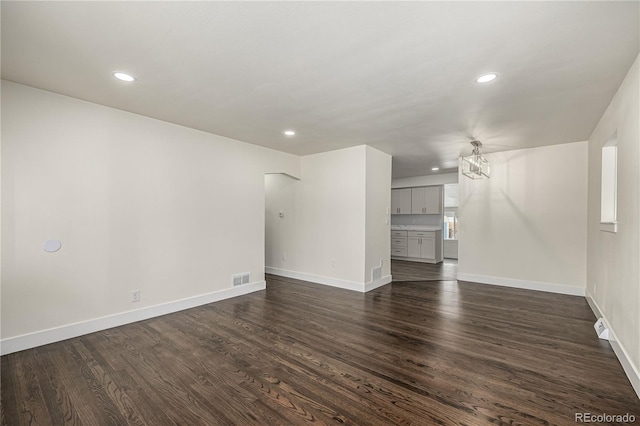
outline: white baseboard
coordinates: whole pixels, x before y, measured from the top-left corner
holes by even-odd
[[[587,289],[585,294],[585,298],[592,311],[596,317],[596,319],[600,318],[604,318],[604,316],[601,311],[599,307],[595,301],[592,297],[588,289]],[[605,322],[607,326],[609,326],[608,322],[605,317]]]
[[[231,288],[183,299],[106,316],[31,333],[0,340],[0,354],[3,355],[44,345],[91,333],[143,320],[172,313],[218,301],[266,289],[266,281],[260,281]]]
[[[603,315],[602,311],[587,289],[585,297],[596,318],[603,318],[609,330],[609,341],[632,386],[639,398],[640,398],[640,369],[636,366],[633,363],[627,352],[618,339],[615,332],[607,318]]]
[[[364,292],[364,284],[356,282],[327,277],[301,272],[288,270],[266,266],[265,269],[265,273],[291,278],[312,282],[355,291]]]
[[[422,263],[435,264],[439,263],[443,261],[443,259],[433,259],[417,258],[402,256],[391,256],[391,259],[394,260],[408,261]]]
[[[368,292],[392,282],[392,278],[391,274],[386,276],[380,278],[380,279],[369,282],[364,285],[364,292]]]
[[[525,289],[571,295],[581,296],[585,296],[585,288],[559,284],[533,281],[505,278],[463,273],[457,273],[457,279],[461,281],[466,281],[484,284],[488,284],[516,288]]]
[[[265,272],[270,274],[307,281],[354,291],[363,292],[367,292],[374,289],[391,282],[391,275],[386,276],[374,281],[365,284],[352,281],[344,280],[295,271],[266,266],[265,268]]]

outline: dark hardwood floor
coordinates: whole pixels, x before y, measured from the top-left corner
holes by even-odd
[[[394,260],[391,263],[391,269],[393,281],[455,281],[457,276],[457,260],[451,259],[444,259],[442,263],[434,264]]]
[[[394,274],[408,278],[364,294],[268,275],[267,290],[1,357],[2,423],[6,425],[259,425],[276,424],[433,425],[544,424],[573,425],[575,412],[640,415],[640,403],[608,343],[598,340],[592,327],[595,319],[583,298],[445,280],[437,281],[415,281],[420,266],[394,263]],[[441,265],[445,279],[447,265]]]

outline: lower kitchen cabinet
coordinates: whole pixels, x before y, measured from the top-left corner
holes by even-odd
[[[407,257],[407,231],[401,230],[403,231],[391,231],[391,257]]]
[[[442,231],[407,231],[407,237],[401,237],[397,231],[392,236],[392,244],[391,257],[400,260],[406,260],[430,263],[438,263],[442,261]]]
[[[408,237],[408,248],[407,252],[409,257],[428,259],[435,259],[435,238],[419,237]]]

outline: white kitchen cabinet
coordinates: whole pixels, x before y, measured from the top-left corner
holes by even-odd
[[[408,235],[404,238],[397,234],[392,236],[392,258],[429,263],[438,263],[442,261],[442,230],[436,231],[405,231]],[[406,245],[403,244],[406,240]]]
[[[416,188],[411,188],[411,214],[425,214],[425,192],[423,187],[418,187]]]
[[[408,231],[408,257],[436,260],[436,232],[428,232]]]
[[[392,237],[391,243],[392,247],[405,247],[406,249],[407,243],[407,238],[405,237]]]
[[[396,247],[392,247],[391,252],[391,256],[395,258],[406,257],[407,257],[407,249],[406,247],[402,248]]]
[[[408,246],[407,255],[408,257],[417,258],[421,258],[421,251],[420,242],[421,244],[420,238],[416,237],[408,237],[407,242],[408,240]]]
[[[432,186],[430,187],[421,187],[411,188],[411,214],[442,214],[442,186]]]
[[[432,186],[428,187],[422,187],[395,189],[391,189],[391,214],[442,214],[443,196],[442,186]]]
[[[427,259],[431,259],[435,260],[436,258],[435,253],[436,255],[436,241],[434,237],[429,238],[421,238],[420,244],[421,252],[421,258]]]
[[[395,230],[391,232],[391,255],[395,257],[407,257],[407,231],[397,231]]]
[[[411,203],[412,192],[412,188],[407,188],[403,189],[391,189],[391,214],[411,214],[412,202]]]

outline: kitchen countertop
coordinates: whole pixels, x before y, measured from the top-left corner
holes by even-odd
[[[442,230],[442,228],[438,226],[413,225],[391,225],[391,230],[396,230],[419,231],[438,231]]]

